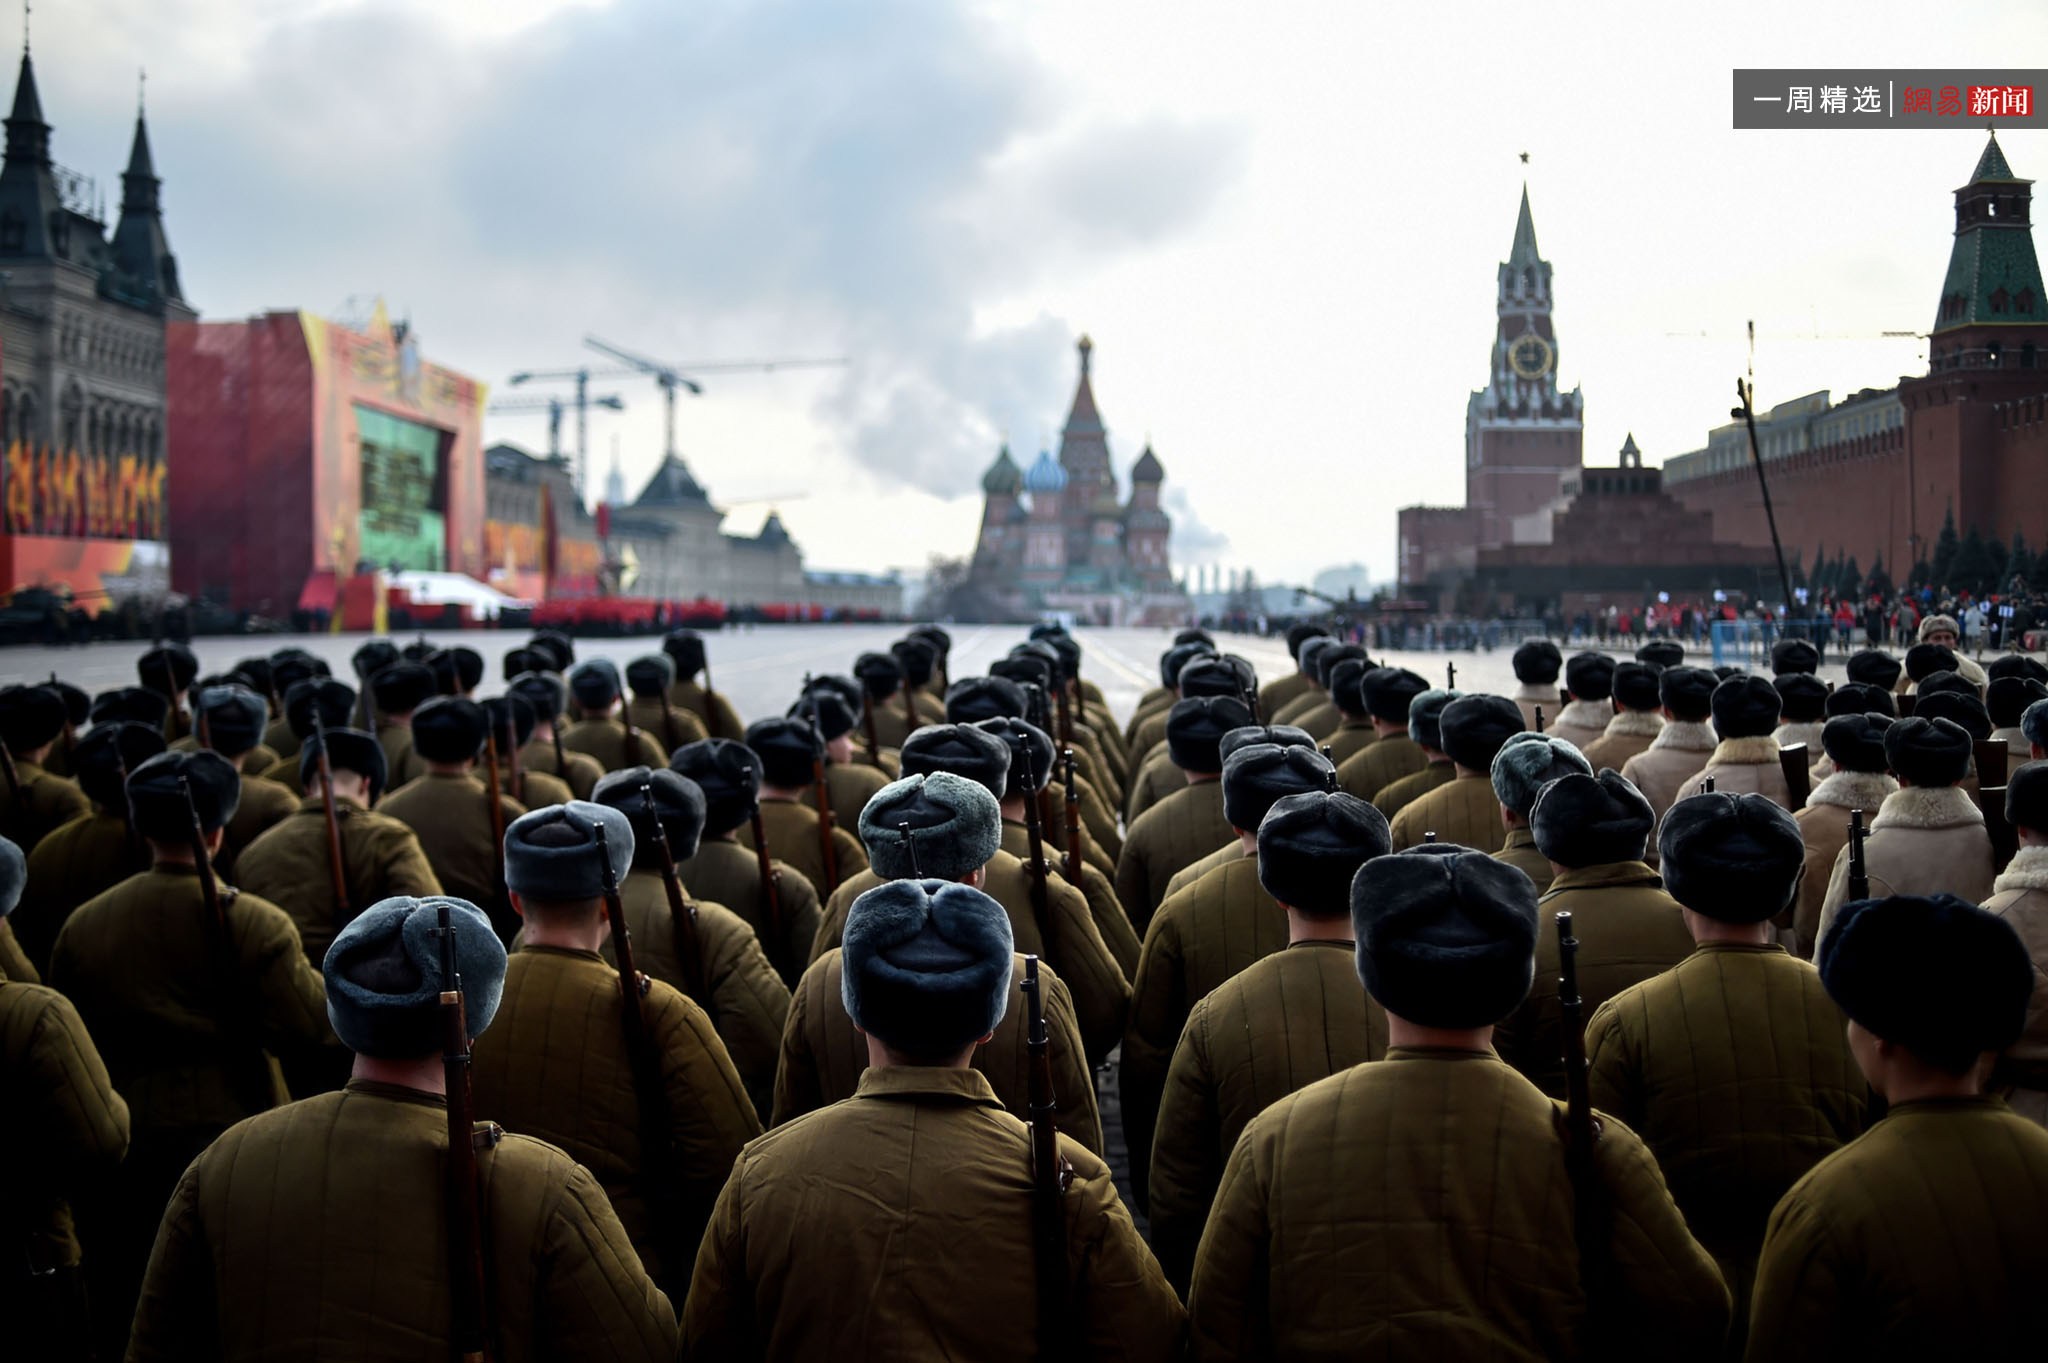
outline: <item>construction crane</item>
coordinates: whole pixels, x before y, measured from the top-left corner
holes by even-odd
[[[561,458],[561,427],[564,410],[568,404],[562,398],[550,396],[543,398],[526,398],[504,399],[491,403],[487,409],[490,413],[507,415],[546,412],[549,420],[548,453],[551,460],[559,462]],[[579,421],[584,407],[598,407],[616,411],[624,410],[625,403],[618,394],[606,394],[584,400],[579,406]]]
[[[663,394],[665,409],[664,459],[676,457],[675,426],[675,400],[678,387],[685,389],[695,396],[703,394],[702,385],[682,371],[700,373],[772,372],[779,369],[843,366],[847,361],[843,358],[722,361],[673,365],[651,359],[588,334],[583,340],[586,346],[627,366],[629,371],[651,376]]]

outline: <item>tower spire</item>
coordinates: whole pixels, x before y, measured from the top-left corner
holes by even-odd
[[[1535,264],[1540,261],[1528,196],[1528,186],[1525,180],[1508,264],[1518,267]]]

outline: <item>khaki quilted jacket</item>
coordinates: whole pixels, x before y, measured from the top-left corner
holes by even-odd
[[[1142,943],[1118,897],[1111,878],[1084,857],[1080,865],[1079,888],[1086,899],[1097,930],[1127,979],[1134,978]],[[1001,850],[1022,861],[1028,860],[1030,849],[1028,826],[1021,821],[1005,818],[1001,831]],[[1055,873],[1064,878],[1068,862],[1062,857],[1055,860]],[[1054,854],[1048,849],[1046,855],[1051,858]]]
[[[1374,801],[1382,789],[1405,777],[1423,770],[1428,761],[1423,749],[1403,732],[1388,735],[1338,764],[1339,783],[1346,791],[1363,800]]]
[[[22,1254],[35,1271],[78,1265],[80,1254],[69,1203],[77,1195],[105,1184],[129,1145],[129,1113],[74,1006],[54,989],[0,975],[0,1106],[9,1116],[0,1126],[0,1168],[11,1172],[0,1180],[0,1243],[8,1247],[10,1273],[23,1269]]]
[[[1166,892],[1168,898],[1191,885],[1212,870],[1224,864],[1241,859],[1248,855],[1243,839],[1234,835],[1232,840],[1195,862],[1184,868],[1169,879]]]
[[[1540,895],[1549,888],[1555,873],[1550,862],[1536,847],[1531,830],[1525,826],[1506,829],[1506,841],[1501,849],[1493,853],[1494,857],[1523,871],[1533,881]]]
[[[379,800],[375,811],[410,827],[445,894],[467,900],[485,910],[502,928],[503,900],[487,795],[483,782],[471,774],[452,775],[428,773]],[[525,807],[507,797],[498,797],[506,828],[527,811]]]
[[[760,805],[763,830],[773,859],[787,864],[809,880],[821,904],[827,898],[835,883],[827,868],[816,811],[793,800],[763,798]],[[836,859],[836,882],[842,882],[868,867],[866,851],[847,828],[835,825],[830,835]],[[755,846],[751,825],[743,823],[737,831],[739,843],[750,850]]]
[[[740,716],[722,691],[712,691],[708,696],[703,686],[694,679],[683,679],[670,684],[668,695],[673,706],[689,710],[697,715],[711,737],[720,737],[737,740],[743,738],[745,726]]]
[[[533,739],[520,749],[521,768],[529,773],[538,772],[557,777],[568,785],[575,798],[587,800],[596,783],[605,775],[603,768],[588,754],[564,748],[563,755],[567,771],[557,770],[553,741],[544,739]]]
[[[841,992],[842,966],[836,946],[811,965],[798,985],[781,1043],[771,1126],[780,1126],[811,1111],[853,1096],[868,1065],[867,1044],[846,1013]],[[1103,1153],[1104,1143],[1092,1073],[1081,1040],[1071,994],[1054,969],[1043,962],[1040,970],[1058,1129],[1096,1154]],[[1019,953],[1014,961],[1010,1002],[990,1041],[975,1050],[971,1067],[983,1074],[1006,1110],[1028,1121],[1029,1086],[1026,1026],[1029,1012],[1022,991],[1025,958]]]
[[[1105,1163],[1078,1142],[1062,1137],[1059,1151],[1075,1173],[1061,1200],[1066,1229],[1067,1297],[1077,1313],[1072,1347],[1042,1346],[1036,1325],[1028,1127],[1003,1109],[980,1072],[890,1066],[865,1072],[853,1097],[779,1127],[746,1146],[719,1198],[683,1311],[681,1357],[704,1362],[898,1358],[967,1359],[990,1363],[1066,1357],[1164,1363],[1181,1357],[1184,1312],[1120,1202]]]
[[[304,1100],[234,1127],[190,1166],[171,1200],[148,1272],[128,1358],[136,1363],[324,1358],[382,1362],[452,1357],[445,1180],[446,1107],[439,1095],[353,1080],[344,1091]],[[488,1289],[496,1314],[492,1356],[504,1363],[564,1363],[592,1358],[669,1363],[675,1356],[674,1312],[643,1267],[594,1175],[557,1147],[513,1133],[477,1154]]]
[[[1700,777],[1713,776],[1717,793],[1740,794],[1756,793],[1764,795],[1782,808],[1789,807],[1790,793],[1780,764],[1778,740],[1767,735],[1723,740],[1718,744],[1700,773]]]
[[[1790,1186],[1823,1158],[1862,1133],[1870,1095],[1845,1039],[1845,1019],[1821,986],[1817,970],[1778,947],[1709,942],[1671,970],[1620,992],[1595,1011],[1585,1033],[1594,1106],[1620,1118],[1649,1145],[1694,1236],[1714,1255],[1743,1312],[1769,1213]]]
[[[1185,1292],[1201,1234],[1226,1161],[1245,1125],[1274,1102],[1330,1075],[1387,1054],[1386,1013],[1367,996],[1356,972],[1352,941],[1313,939],[1294,943],[1240,971],[1193,1006],[1174,1052],[1160,1102],[1149,1173],[1149,1218],[1155,1252],[1176,1288]]]
[[[118,814],[94,807],[92,811],[64,824],[46,836],[28,856],[28,880],[21,901],[9,919],[29,960],[41,970],[47,967],[52,946],[65,920],[78,906],[148,867],[148,851],[129,837],[125,820]]]
[[[675,1203],[658,1218],[648,1199],[648,1153],[642,1144],[639,1105],[620,1016],[618,973],[595,953],[526,945],[510,962],[497,1017],[472,1050],[475,1112],[512,1130],[560,1146],[596,1176],[655,1281],[679,1286],[693,1257],[710,1206],[740,1147],[762,1129],[744,1086],[704,1011],[669,986],[654,981],[642,1001],[667,1100],[669,1176],[675,1188]]]
[[[280,905],[292,916],[310,964],[318,971],[336,931],[327,831],[323,802],[316,794],[299,801],[295,813],[266,832],[245,850],[237,865],[235,881],[243,889]],[[436,896],[443,891],[412,828],[401,821],[343,799],[335,802],[349,896],[348,918],[391,896]]]
[[[1397,852],[1425,841],[1425,833],[1434,832],[1437,840],[1488,853],[1499,851],[1506,843],[1506,830],[1500,814],[1500,803],[1488,775],[1463,773],[1408,802],[1391,818],[1392,846]]]
[[[1337,766],[1378,742],[1378,732],[1370,718],[1353,718],[1347,717],[1330,736],[1328,742],[1330,760]]]
[[[1275,1102],[1248,1125],[1229,1158],[1196,1262],[1190,1299],[1191,1358],[1204,1361],[1294,1358],[1569,1360],[1583,1357],[1587,1302],[1574,1247],[1573,1195],[1564,1157],[1559,1108],[1490,1053],[1395,1048],[1381,1061],[1352,1067]],[[1710,1257],[1689,1235],[1648,1150],[1622,1123],[1608,1118],[1595,1154],[1616,1227],[1611,1241],[1617,1289],[1598,1308],[1636,1358],[1709,1361],[1720,1356],[1731,1300]]]
[[[1154,756],[1143,758],[1139,767],[1133,774],[1123,804],[1125,828],[1135,824],[1138,818],[1161,800],[1185,787],[1187,783],[1184,772],[1172,762],[1170,757],[1163,748]]]
[[[0,836],[15,842],[25,855],[32,853],[43,838],[61,826],[89,812],[91,803],[78,786],[70,779],[50,773],[36,764],[15,758],[14,769],[18,785],[15,790],[0,790]]]
[[[562,730],[561,737],[565,752],[579,752],[592,757],[607,773],[643,764],[655,768],[667,765],[668,755],[662,751],[658,741],[636,725],[634,737],[637,741],[629,746],[624,725],[616,717],[584,718]]]
[[[1140,933],[1165,895],[1165,887],[1173,874],[1234,838],[1236,833],[1224,817],[1221,780],[1204,780],[1166,798],[1142,815],[1129,831],[1115,881],[1118,898]]]
[[[793,986],[805,965],[820,922],[820,901],[809,880],[778,858],[771,858],[771,871],[777,887],[776,917],[772,917],[762,886],[757,855],[751,846],[733,840],[707,837],[700,844],[696,855],[679,864],[678,870],[685,889],[693,896],[725,906],[753,927],[764,949],[786,986]]]
[[[1375,807],[1391,822],[1408,804],[1456,779],[1456,767],[1447,759],[1439,761],[1428,761],[1426,765],[1381,787],[1372,800]]]
[[[1806,851],[1793,922],[1795,953],[1804,959],[1813,959],[1819,922],[1835,861],[1848,840],[1848,827],[1853,809],[1862,809],[1866,830],[1886,798],[1898,789],[1897,782],[1886,774],[1835,771],[1816,782],[1804,807],[1793,814],[1800,827]]]

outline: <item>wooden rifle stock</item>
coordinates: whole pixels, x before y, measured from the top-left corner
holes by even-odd
[[[868,759],[870,763],[878,769],[882,768],[880,757],[880,747],[875,719],[875,706],[879,703],[871,690],[863,689],[866,701],[862,713]]]
[[[1847,868],[1847,894],[1850,902],[1865,900],[1871,897],[1865,850],[1866,830],[1861,809],[1852,809],[1848,830],[1849,858]]]
[[[1059,741],[1064,746],[1071,746],[1074,740],[1072,719],[1066,685],[1063,679],[1055,679],[1055,698]]]
[[[1578,983],[1576,959],[1579,943],[1573,933],[1573,914],[1560,910],[1555,917],[1559,946],[1559,1007],[1567,1100],[1564,1117],[1565,1158],[1574,1193],[1576,1232],[1583,1284],[1591,1300],[1606,1276],[1609,1248],[1605,1214],[1606,1200],[1595,1160],[1595,1145],[1600,1135],[1590,1099],[1589,1066],[1584,1044],[1584,1007]],[[1589,1325],[1595,1325],[1594,1312],[1589,1310]]]
[[[1038,1319],[1037,1353],[1042,1360],[1066,1357],[1071,1321],[1068,1286],[1069,1267],[1062,1201],[1074,1177],[1071,1165],[1059,1152],[1048,1026],[1045,1021],[1038,956],[1026,955],[1022,988],[1027,1004],[1028,1108],[1032,1163],[1032,1219]]]
[[[353,917],[353,909],[346,878],[344,852],[336,801],[332,786],[333,775],[326,743],[324,725],[315,705],[313,709],[314,742],[327,841],[327,851],[332,887],[335,899],[332,920],[337,936]]]
[[[666,688],[659,694],[665,744],[664,752],[670,755],[681,745],[677,742],[673,709]]]
[[[623,727],[622,768],[628,768],[640,764],[638,760],[638,732],[632,720],[630,711],[631,697],[620,696],[620,719]]]
[[[569,779],[565,753],[561,738],[560,715],[550,722],[550,731],[551,743],[555,761],[555,774],[566,784]]]
[[[764,941],[767,953],[780,972],[784,964],[784,937],[778,878],[773,866],[758,801],[750,813],[751,829],[754,840],[764,908],[768,923],[768,940]]]
[[[443,1036],[442,1055],[447,1118],[446,1204],[452,1308],[451,1337],[454,1357],[462,1363],[488,1363],[492,1355],[476,1160],[478,1136],[474,1121],[470,1079],[470,1043],[449,904],[445,897],[437,905],[442,987],[439,997]],[[484,1136],[485,1144],[496,1144],[497,1127],[489,1127]]]
[[[520,804],[525,805],[525,793],[523,775],[523,766],[513,718],[508,705],[505,729],[505,745],[502,750],[509,767],[509,790],[513,799]]]
[[[1032,904],[1045,955],[1052,956],[1056,931],[1049,908],[1047,882],[1048,869],[1044,851],[1041,796],[1032,759],[1031,745],[1028,739],[1017,748],[1017,754],[1023,765],[1022,771],[1025,788],[1026,816],[1030,862],[1029,867]]]
[[[1078,888],[1082,880],[1081,865],[1082,861],[1081,848],[1080,807],[1074,750],[1069,746],[1063,750],[1065,831],[1067,845],[1064,851],[1063,873],[1070,884]]]
[[[210,917],[224,945],[228,929],[223,901],[206,842],[206,836],[187,777],[180,775],[178,779],[180,791],[188,813],[189,825],[188,842],[194,857],[194,864],[201,884],[202,896]]]
[[[1779,760],[1782,774],[1788,787],[1788,810],[1795,813],[1804,808],[1811,790],[1811,777],[1808,762],[1809,749],[1803,742],[1780,747]]]
[[[899,689],[903,699],[907,723],[906,736],[917,731],[921,726],[921,722],[914,699],[914,689],[906,679]]]
[[[117,742],[112,747],[117,772],[123,794],[123,814],[126,842],[137,869],[147,869],[150,863],[148,851],[138,831],[132,800],[127,788],[129,772]],[[0,752],[4,752],[4,746],[0,746]]]
[[[659,867],[670,914],[672,931],[683,978],[684,992],[701,1006],[709,1008],[709,993],[704,974],[703,947],[698,931],[695,906],[685,900],[665,827],[654,798],[651,782],[643,782],[640,787],[644,808],[652,829],[652,841],[659,854]]]

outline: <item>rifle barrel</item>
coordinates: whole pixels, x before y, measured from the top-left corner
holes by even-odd
[[[1071,1168],[1059,1153],[1055,1096],[1052,1080],[1049,1034],[1043,1010],[1039,957],[1026,955],[1022,988],[1027,1006],[1028,1110],[1031,1138],[1033,1200],[1032,1213],[1040,1358],[1064,1357],[1069,1322],[1068,1281],[1069,1268],[1062,1200],[1072,1177]]]
[[[769,931],[764,945],[770,958],[780,971],[784,964],[782,915],[778,881],[773,866],[762,817],[757,802],[750,815],[763,900]]]
[[[1067,841],[1064,863],[1065,875],[1070,884],[1079,887],[1081,883],[1081,848],[1080,807],[1074,750],[1069,746],[1063,752],[1065,796],[1065,829]]]
[[[453,1308],[452,1335],[455,1357],[467,1363],[486,1363],[491,1354],[476,1162],[476,1138],[470,1082],[470,1048],[454,933],[448,900],[438,903],[438,928],[443,988],[439,997],[443,1034],[442,1057],[447,1117],[446,1211],[448,1218],[449,1268]]]
[[[659,864],[686,994],[701,1005],[708,1006],[709,993],[704,977],[703,953],[694,906],[685,900],[666,830],[654,798],[651,782],[642,782],[640,789],[646,814],[652,825],[651,839],[659,854]]]
[[[331,882],[335,898],[333,925],[337,936],[354,915],[347,881],[344,852],[338,812],[333,787],[333,775],[325,738],[325,729],[316,708],[313,716],[317,766],[316,779],[320,782]]]

